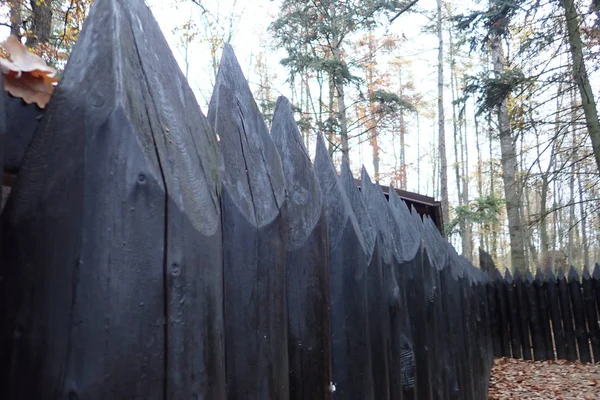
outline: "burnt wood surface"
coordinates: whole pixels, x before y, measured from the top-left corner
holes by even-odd
[[[62,77],[24,159],[18,179],[1,220],[5,231],[0,298],[6,310],[0,333],[2,374],[0,390],[5,399],[224,398],[225,390],[223,344],[221,227],[217,195],[219,183],[219,164],[216,140],[148,7],[141,1],[100,0],[94,4]]]
[[[293,116],[291,105],[287,99],[280,97],[277,101],[272,124],[271,133],[280,155],[287,189],[286,204],[288,219],[288,233],[286,270],[288,327],[288,345],[290,388],[290,399],[326,399],[332,396],[329,386],[332,381],[331,367],[330,318],[328,302],[329,296],[327,225],[324,201],[308,154]]]

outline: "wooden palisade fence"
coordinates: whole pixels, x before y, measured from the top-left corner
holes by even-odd
[[[487,275],[456,254],[428,217],[422,219],[391,191],[389,202],[364,171],[359,192],[346,162],[338,176],[320,137],[314,167],[302,142],[288,100],[279,98],[270,133],[261,115],[230,46],[225,47],[207,117],[203,115],[144,0],[96,0],[61,80],[21,162],[19,176],[2,215],[2,249],[0,274],[0,399],[273,399],[486,399],[493,353],[486,291]],[[0,105],[0,133],[16,117]]]
[[[529,271],[524,278],[517,271],[513,277],[508,271],[503,277],[496,269],[493,280],[487,284],[489,309],[495,357],[504,357],[523,358],[529,360],[578,360],[582,362],[600,362],[600,266],[596,265],[591,275],[586,267],[581,277],[572,266],[566,275],[562,268],[555,274],[550,268],[544,273],[538,269],[535,278]]]

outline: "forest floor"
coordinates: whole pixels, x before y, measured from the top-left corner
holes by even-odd
[[[520,399],[543,399],[548,400],[552,399],[571,400],[600,400],[600,364],[583,364],[579,362],[553,361],[537,362],[503,358],[494,360],[489,392],[489,400]]]

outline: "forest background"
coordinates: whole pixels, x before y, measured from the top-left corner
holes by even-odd
[[[463,255],[477,264],[479,246],[490,254],[500,269],[521,270],[590,266],[600,258],[600,125],[596,103],[600,88],[600,0],[500,0],[455,2],[436,0],[147,0],[203,110],[207,110],[223,44],[232,43],[266,121],[270,125],[276,97],[283,94],[291,100],[302,136],[312,155],[317,134],[324,134],[336,166],[346,155],[358,178],[363,165],[374,181],[431,196],[441,201],[447,237]],[[93,0],[2,0],[0,4],[0,39],[12,34],[61,72]]]

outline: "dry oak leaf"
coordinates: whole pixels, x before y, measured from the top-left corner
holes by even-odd
[[[56,69],[47,65],[42,58],[28,50],[16,36],[12,35],[1,45],[6,55],[0,55],[0,70],[4,77],[4,89],[14,96],[23,99],[27,104],[35,103],[41,108],[45,108],[54,90],[55,83],[58,82]]]

